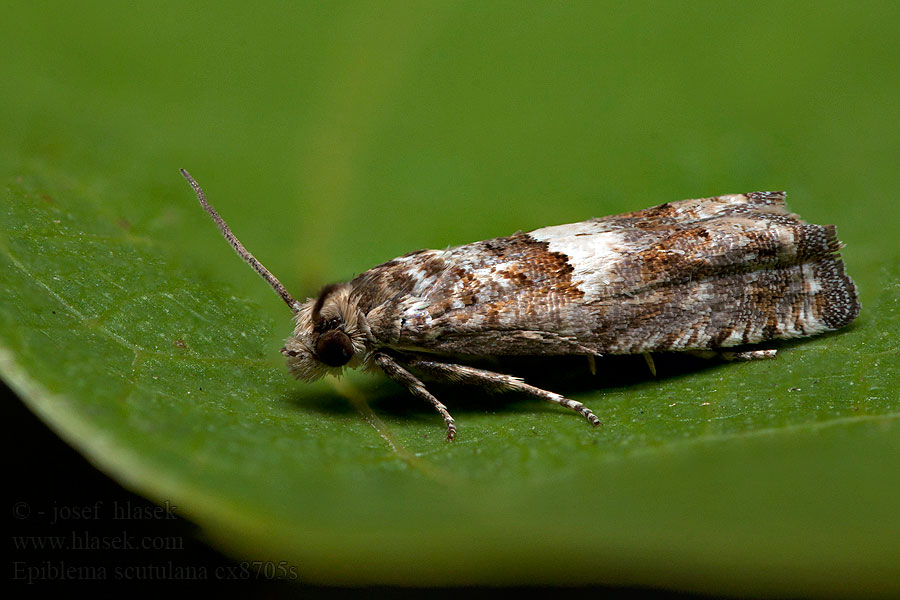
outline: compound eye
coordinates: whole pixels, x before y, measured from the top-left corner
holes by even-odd
[[[334,367],[344,366],[353,356],[354,352],[352,343],[348,335],[342,331],[336,330],[329,330],[322,334],[316,342],[316,355],[319,360],[329,366]]]

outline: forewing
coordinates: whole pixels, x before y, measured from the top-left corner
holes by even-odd
[[[682,201],[615,216],[548,228],[425,254],[413,283],[397,308],[401,317],[394,346],[463,354],[523,354],[622,353],[730,346],[771,339],[810,335],[846,325],[859,311],[855,289],[837,256],[838,242],[833,226],[808,225],[786,210],[782,193],[758,193]]]

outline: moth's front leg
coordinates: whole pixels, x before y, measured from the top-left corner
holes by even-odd
[[[517,377],[457,364],[445,363],[416,357],[405,360],[408,366],[426,372],[435,377],[450,382],[476,385],[492,390],[503,392],[510,391],[524,393],[562,406],[581,414],[594,426],[598,426],[602,423],[597,416],[587,407],[581,403],[567,398],[559,394],[526,384],[523,380]]]
[[[456,434],[456,428],[454,420],[445,406],[425,388],[424,384],[389,355],[378,351],[373,358],[374,362],[381,368],[388,377],[403,385],[415,396],[425,400],[431,404],[443,418],[447,428],[447,441],[453,441]]]

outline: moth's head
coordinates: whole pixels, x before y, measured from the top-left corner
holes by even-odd
[[[241,258],[251,266],[279,295],[295,314],[295,329],[293,334],[286,342],[282,352],[288,359],[287,363],[291,371],[297,378],[309,381],[315,380],[330,372],[338,376],[346,366],[353,368],[362,364],[365,356],[365,343],[369,330],[364,317],[360,314],[357,301],[351,297],[349,284],[337,284],[324,287],[317,299],[310,299],[304,305],[297,302],[274,275],[259,262],[243,245],[218,213],[208,202],[202,189],[186,170],[181,169],[182,174],[194,190],[201,205],[214,221],[222,234]]]
[[[327,373],[340,375],[345,367],[354,368],[362,364],[365,353],[365,327],[356,302],[350,295],[350,287],[346,284],[325,286],[316,299],[309,299],[296,311],[294,332],[286,341],[282,352],[287,358],[287,364],[294,377],[307,381],[317,380]]]

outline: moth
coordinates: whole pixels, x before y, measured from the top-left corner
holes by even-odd
[[[281,351],[293,376],[307,382],[351,368],[378,369],[432,406],[443,417],[449,442],[456,437],[456,423],[445,405],[431,394],[415,372],[448,382],[477,385],[493,391],[518,392],[555,403],[579,413],[596,427],[601,420],[582,403],[531,385],[520,378],[466,365],[467,359],[486,356],[584,355],[590,360],[608,354],[644,354],[653,369],[648,353],[668,351],[716,352],[730,359],[771,358],[777,351],[769,349],[725,353],[722,349],[819,334],[847,326],[861,310],[854,282],[845,274],[834,225],[809,225],[786,209],[784,192],[754,192],[672,202],[634,212],[544,228],[440,250],[417,250],[374,267],[347,282],[324,286],[316,297],[301,303],[241,244],[187,171],[181,170],[202,205],[240,257],[268,282],[294,313],[294,329]]]

